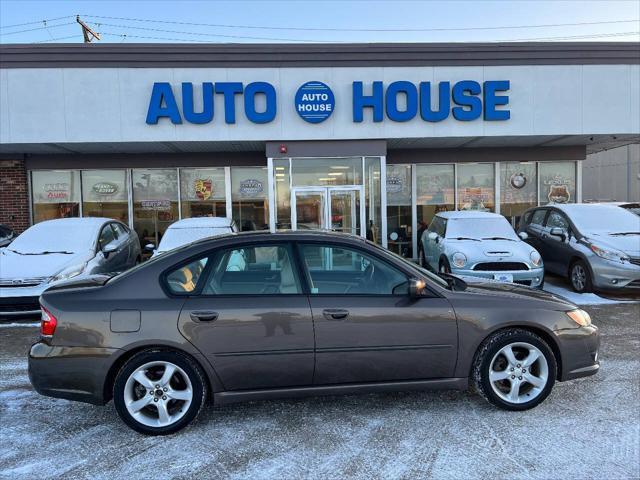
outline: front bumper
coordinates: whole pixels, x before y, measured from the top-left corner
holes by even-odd
[[[558,330],[554,332],[558,341],[561,355],[561,360],[559,381],[565,381],[593,375],[599,371],[599,362],[598,353],[600,345],[600,340],[598,328],[592,324],[592,326]]]
[[[109,369],[120,350],[107,348],[51,346],[41,341],[32,345],[28,358],[28,371],[31,384],[38,393],[43,395],[99,405],[103,405],[105,401],[104,385]]]
[[[535,287],[539,287],[543,284],[544,278],[544,267],[527,270],[507,271],[480,271],[464,269],[458,269],[452,266],[451,268],[451,272],[456,275],[467,276],[493,280],[495,275],[508,274],[513,276],[513,283]]]
[[[592,273],[592,281],[594,288],[601,290],[614,290],[618,291],[623,290],[636,291],[640,291],[640,266],[630,263],[620,263],[593,256],[590,260],[590,265]]]
[[[50,284],[42,284],[31,287],[0,287],[0,318],[7,317],[5,318],[26,317],[39,316],[41,313],[39,302],[39,297]]]

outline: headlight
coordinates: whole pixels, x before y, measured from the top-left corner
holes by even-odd
[[[79,264],[64,269],[53,277],[52,280],[53,282],[68,279],[76,276],[83,272],[87,264],[83,263]]]
[[[579,325],[585,327],[591,325],[591,319],[589,314],[585,311],[581,309],[571,310],[565,313],[575,322]]]
[[[628,256],[624,252],[617,250],[609,248],[602,247],[592,243],[587,244],[591,250],[598,256],[605,259],[616,262],[620,263],[624,263],[630,260]]]
[[[452,255],[452,262],[455,267],[460,268],[464,267],[467,261],[467,260],[466,256],[462,253],[461,252],[457,252]]]
[[[540,255],[537,251],[536,252],[535,250],[530,253],[530,257],[531,261],[534,266],[540,266],[542,263],[542,259]]]

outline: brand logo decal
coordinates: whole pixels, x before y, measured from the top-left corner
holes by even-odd
[[[511,186],[516,189],[521,189],[526,185],[527,181],[527,180],[526,176],[522,173],[516,173],[511,176],[510,181]]]
[[[194,187],[196,195],[200,200],[207,200],[211,197],[212,193],[212,179],[196,179],[194,183]]]
[[[298,115],[304,120],[310,123],[320,123],[330,117],[335,107],[335,100],[333,92],[326,84],[316,81],[311,81],[303,84],[298,90],[295,96],[295,105]]]
[[[248,179],[241,182],[239,188],[240,194],[244,196],[253,196],[259,194],[263,192],[263,186],[262,182],[256,179]]]
[[[112,195],[118,192],[118,187],[116,184],[109,182],[100,182],[95,184],[94,184],[92,188],[95,193],[99,195]]]

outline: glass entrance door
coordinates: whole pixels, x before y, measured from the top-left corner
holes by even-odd
[[[291,218],[293,230],[316,229],[325,229],[362,236],[363,234],[362,225],[364,225],[364,204],[362,200],[363,190],[361,186],[355,187],[305,187],[293,188],[291,194]]]

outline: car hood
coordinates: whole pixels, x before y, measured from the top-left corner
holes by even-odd
[[[563,297],[545,291],[509,283],[487,281],[476,277],[460,276],[466,282],[467,288],[463,291],[466,293],[477,294],[485,296],[507,297],[518,300],[516,299],[531,301],[541,301],[554,304],[559,310],[570,310],[578,308],[576,305]]]
[[[86,262],[88,258],[87,253],[80,253],[64,254],[60,253],[40,254],[19,254],[5,248],[0,251],[0,280],[32,278],[51,277],[55,275],[65,268],[79,263]]]
[[[585,237],[597,244],[602,244],[621,251],[633,257],[640,257],[640,235],[612,235],[607,232],[599,232],[595,231],[593,232],[589,232],[584,234]]]
[[[481,242],[466,240],[447,239],[449,249],[451,253],[462,252],[470,261],[497,261],[500,257],[509,261],[521,260],[530,263],[530,253],[536,249],[522,241],[496,240],[482,240]]]

